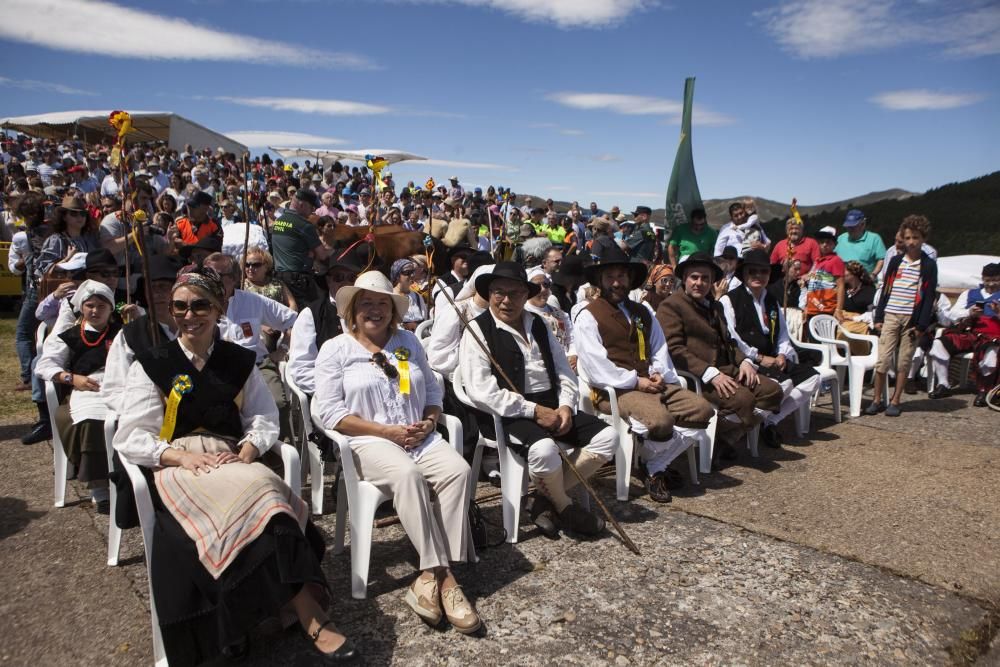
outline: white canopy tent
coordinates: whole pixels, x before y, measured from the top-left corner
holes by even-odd
[[[367,155],[382,157],[390,164],[405,161],[416,160],[423,161],[429,158],[402,151],[390,149],[329,150],[301,148],[267,147],[279,154],[283,159],[304,158],[319,160],[335,160],[365,162]]]
[[[208,148],[215,149],[221,147],[225,151],[239,155],[248,150],[246,146],[224,135],[171,112],[126,110],[131,116],[134,131],[126,136],[126,143],[164,141],[172,149],[183,150],[185,145],[190,144],[197,150]],[[0,119],[0,127],[23,133],[31,136],[59,140],[71,139],[75,136],[86,143],[97,142],[112,142],[117,133],[108,121],[112,110],[84,110],[59,112]]]
[[[1000,262],[1000,257],[984,255],[961,255],[963,256],[939,257],[937,260],[939,288],[959,290],[976,288],[980,285],[982,277],[982,268],[987,264]]]

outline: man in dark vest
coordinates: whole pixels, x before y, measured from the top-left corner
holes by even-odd
[[[335,298],[337,290],[346,285],[352,285],[356,279],[359,272],[358,268],[350,264],[330,259],[326,273],[316,276],[316,282],[321,291],[320,297],[301,310],[292,328],[291,339],[286,368],[286,376],[300,389],[310,397],[314,392],[314,363],[319,350],[326,341],[342,333],[341,319],[337,311]]]
[[[758,374],[756,364],[742,353],[729,333],[721,307],[713,297],[712,286],[723,278],[723,272],[707,253],[696,252],[677,266],[675,273],[682,281],[683,289],[676,291],[661,303],[657,310],[657,316],[677,368],[692,373],[703,382],[703,396],[721,411],[735,415],[740,427],[736,437],[760,424],[761,418],[754,410],[777,412],[783,393],[777,382]],[[729,442],[723,441],[718,449],[722,458],[732,458],[736,456],[732,444],[736,438],[729,437]],[[731,424],[730,420],[721,420],[720,426]]]
[[[646,265],[632,261],[619,249],[611,249],[598,263],[584,268],[585,275],[591,284],[600,288],[600,296],[590,303],[577,317],[574,327],[578,364],[582,376],[595,385],[616,388],[620,414],[630,425],[631,431],[642,439],[641,456],[645,464],[644,479],[650,498],[658,502],[668,502],[672,499],[668,477],[668,467],[672,460],[688,448],[698,429],[706,429],[713,414],[713,408],[706,400],[681,386],[659,324],[648,307],[628,298],[629,291],[642,285],[647,277]],[[594,390],[591,395],[596,408],[606,413],[611,412],[608,392]]]
[[[779,447],[782,440],[775,426],[811,399],[819,385],[819,374],[806,358],[800,363],[799,355],[790,338],[780,303],[767,289],[771,268],[767,252],[761,249],[752,249],[745,252],[736,271],[742,284],[723,296],[720,301],[729,331],[740,352],[757,365],[759,372],[781,384],[784,394],[779,410],[765,417],[762,438],[766,446]]]
[[[148,312],[126,324],[115,338],[108,352],[104,378],[101,387],[101,395],[110,412],[117,415],[121,414],[127,375],[137,351],[153,347],[149,324]],[[156,255],[149,259],[150,280],[154,309],[159,327],[161,342],[173,340],[177,337],[177,326],[170,309],[170,295],[180,264],[176,256]],[[144,281],[140,278],[137,292],[140,305],[146,307]]]
[[[571,448],[570,458],[583,478],[590,477],[615,455],[617,443],[616,431],[595,417],[577,412],[578,394],[577,380],[561,347],[539,317],[524,310],[525,302],[540,291],[539,285],[528,281],[524,268],[512,261],[497,264],[492,273],[478,276],[475,286],[478,294],[489,302],[489,309],[474,319],[463,335],[460,345],[458,373],[469,397],[478,409],[501,417],[512,449],[526,460],[531,478],[539,492],[530,509],[533,522],[547,535],[555,536],[558,527],[584,535],[596,535],[604,529],[604,520],[573,502],[567,494],[577,481],[575,475],[563,467],[559,447]],[[515,386],[510,387],[472,336],[478,336]],[[487,439],[495,439],[492,418],[480,420],[480,430]]]

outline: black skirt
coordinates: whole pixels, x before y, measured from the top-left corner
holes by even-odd
[[[171,666],[202,664],[217,657],[225,647],[238,643],[262,622],[271,618],[280,619],[282,609],[307,585],[324,608],[329,604],[329,587],[320,565],[326,548],[323,537],[310,520],[303,534],[294,518],[282,513],[272,518],[261,535],[245,547],[218,579],[213,579],[200,562],[195,545],[170,513],[162,505],[153,486],[154,502],[157,508],[151,567],[151,579],[166,655]]]
[[[77,470],[77,479],[81,482],[92,482],[108,479],[108,463],[104,432],[104,422],[100,420],[88,419],[71,425],[63,442],[63,448],[69,461]]]

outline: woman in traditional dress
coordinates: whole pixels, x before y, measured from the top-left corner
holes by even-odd
[[[541,317],[563,348],[564,352],[569,353],[572,343],[572,323],[568,315],[562,309],[552,306],[549,302],[552,284],[551,280],[545,272],[539,267],[535,267],[528,272],[528,281],[540,285],[540,290],[538,294],[527,301],[525,305],[525,310],[537,314]]]
[[[420,574],[405,594],[405,601],[421,619],[436,627],[444,616],[459,633],[474,633],[482,626],[478,615],[457,582],[448,564],[465,561],[470,538],[467,521],[470,466],[436,430],[443,393],[427,362],[421,345],[412,333],[398,326],[411,301],[394,291],[386,276],[373,270],[358,277],[353,286],[342,286],[336,293],[337,306],[348,332],[325,342],[316,359],[314,409],[326,427],[348,435],[355,464],[362,479],[390,491],[401,523],[419,555]]]
[[[390,270],[390,278],[393,284],[395,293],[405,297],[408,302],[408,306],[402,317],[401,323],[403,327],[410,331],[415,330],[418,325],[429,317],[427,303],[421,294],[413,289],[415,285],[415,277],[418,269],[416,263],[410,258],[400,258],[393,263]]]
[[[276,617],[289,624],[296,619],[312,640],[317,664],[341,664],[359,659],[358,653],[347,639],[335,630],[326,612],[330,590],[320,565],[324,547],[321,535],[307,519],[308,508],[270,468],[257,461],[272,448],[278,436],[277,407],[256,366],[254,352],[220,339],[216,322],[223,316],[223,282],[214,269],[191,269],[177,277],[169,306],[178,324],[179,338],[149,350],[138,350],[128,376],[122,415],[113,445],[127,461],[153,470],[157,519],[150,575],[167,657],[171,665],[195,665],[213,659],[220,653],[245,654],[247,635],[264,620]]]
[[[36,366],[37,377],[71,388],[69,403],[72,426],[63,442],[67,458],[77,471],[77,479],[88,484],[93,502],[100,514],[108,514],[110,507],[108,484],[108,465],[104,434],[104,419],[108,412],[100,392],[109,347],[121,327],[121,322],[114,312],[114,294],[108,286],[93,280],[86,280],[77,289],[72,299],[73,309],[81,314],[76,325],[51,338]]]

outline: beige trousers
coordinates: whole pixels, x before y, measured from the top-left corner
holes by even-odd
[[[887,373],[895,364],[898,381],[905,381],[909,372],[917,342],[916,329],[907,326],[911,316],[892,313],[886,313],[879,339],[878,358],[875,370],[881,373]],[[898,362],[896,353],[898,347]]]
[[[471,475],[468,463],[446,442],[433,445],[422,453],[416,461],[403,449],[390,441],[378,438],[360,438],[353,441],[351,447],[358,474],[364,480],[392,494],[394,506],[401,524],[419,555],[421,570],[448,566],[450,561],[465,562],[468,550],[468,498]]]

